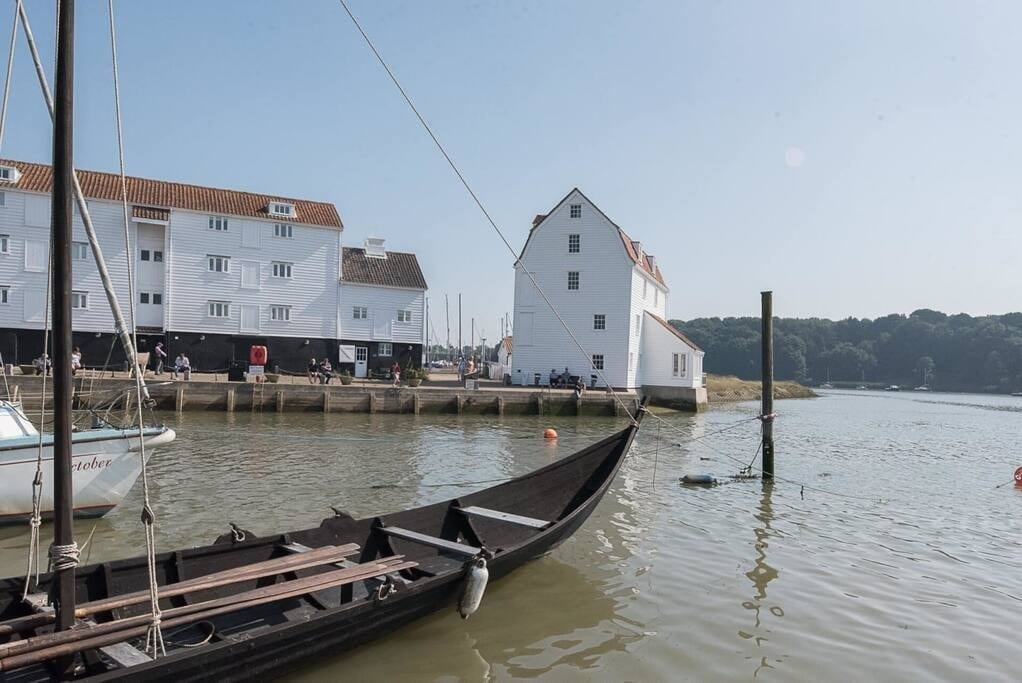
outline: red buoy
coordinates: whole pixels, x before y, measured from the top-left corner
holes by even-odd
[[[547,428],[544,432],[544,439],[556,439],[558,435],[555,429],[551,428]],[[1022,471],[1022,468],[1019,469]]]
[[[1015,486],[1022,487],[1022,467],[1020,467],[1015,470],[1014,475]]]

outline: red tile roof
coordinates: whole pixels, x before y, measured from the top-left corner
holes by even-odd
[[[410,253],[387,251],[386,258],[367,257],[363,248],[343,247],[341,284],[348,282],[353,283],[428,290],[427,285],[415,255]]]
[[[651,265],[648,259],[648,255],[643,254],[641,259],[635,250],[631,238],[618,226],[618,230],[626,251],[631,260],[638,265],[661,284],[667,286],[659,268]]]
[[[344,228],[335,206],[331,204],[276,196],[127,176],[127,200],[133,204],[141,204],[151,208],[158,207],[182,209],[205,213],[222,214],[271,220],[276,219],[294,223]],[[111,173],[77,170],[84,194],[88,198],[116,201],[121,200],[121,184],[119,175]],[[1,159],[0,164],[16,167],[23,175],[13,187],[21,190],[49,193],[52,187],[52,169],[49,165]],[[271,216],[266,211],[267,204],[276,201],[295,204],[296,215],[288,219]]]
[[[510,335],[503,338],[502,343],[504,348],[508,353],[512,353],[513,345],[513,339]]]
[[[645,313],[651,317],[655,321],[662,325],[664,328],[691,348],[696,351],[701,351],[703,350],[699,347],[678,329],[662,318],[654,314],[647,310]]]

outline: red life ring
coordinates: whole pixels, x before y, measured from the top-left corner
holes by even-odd
[[[250,365],[265,366],[267,359],[267,347],[262,345],[253,345],[250,349]]]
[[[1020,467],[1015,470],[1014,474],[1015,486],[1022,486],[1022,467]]]

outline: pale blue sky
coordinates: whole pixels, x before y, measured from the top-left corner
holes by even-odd
[[[524,241],[531,221],[576,185],[657,257],[671,288],[671,317],[756,314],[760,288],[774,289],[778,315],[872,316],[924,307],[975,314],[1019,310],[1022,192],[1021,2],[509,2],[351,2],[354,10],[516,248]],[[513,262],[398,96],[336,0],[229,2],[120,0],[117,4],[128,171],[132,174],[332,201],[339,207],[349,246],[371,234],[386,237],[390,248],[417,252],[431,288],[433,312],[442,315],[444,293],[465,292],[465,324],[474,314],[492,341],[500,314],[512,311]],[[79,167],[112,170],[117,168],[104,1],[79,0],[76,154]],[[4,156],[47,161],[50,133],[24,43],[20,39]],[[28,2],[44,56],[52,55],[52,3]],[[12,3],[4,3],[0,34],[6,37]]]

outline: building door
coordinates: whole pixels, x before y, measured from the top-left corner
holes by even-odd
[[[164,324],[164,232],[161,226],[141,224],[137,226],[136,294],[137,299],[134,303],[136,314],[137,325],[162,329]]]
[[[363,378],[367,377],[368,353],[368,347],[362,346],[356,346],[355,351],[355,377],[359,378]]]

